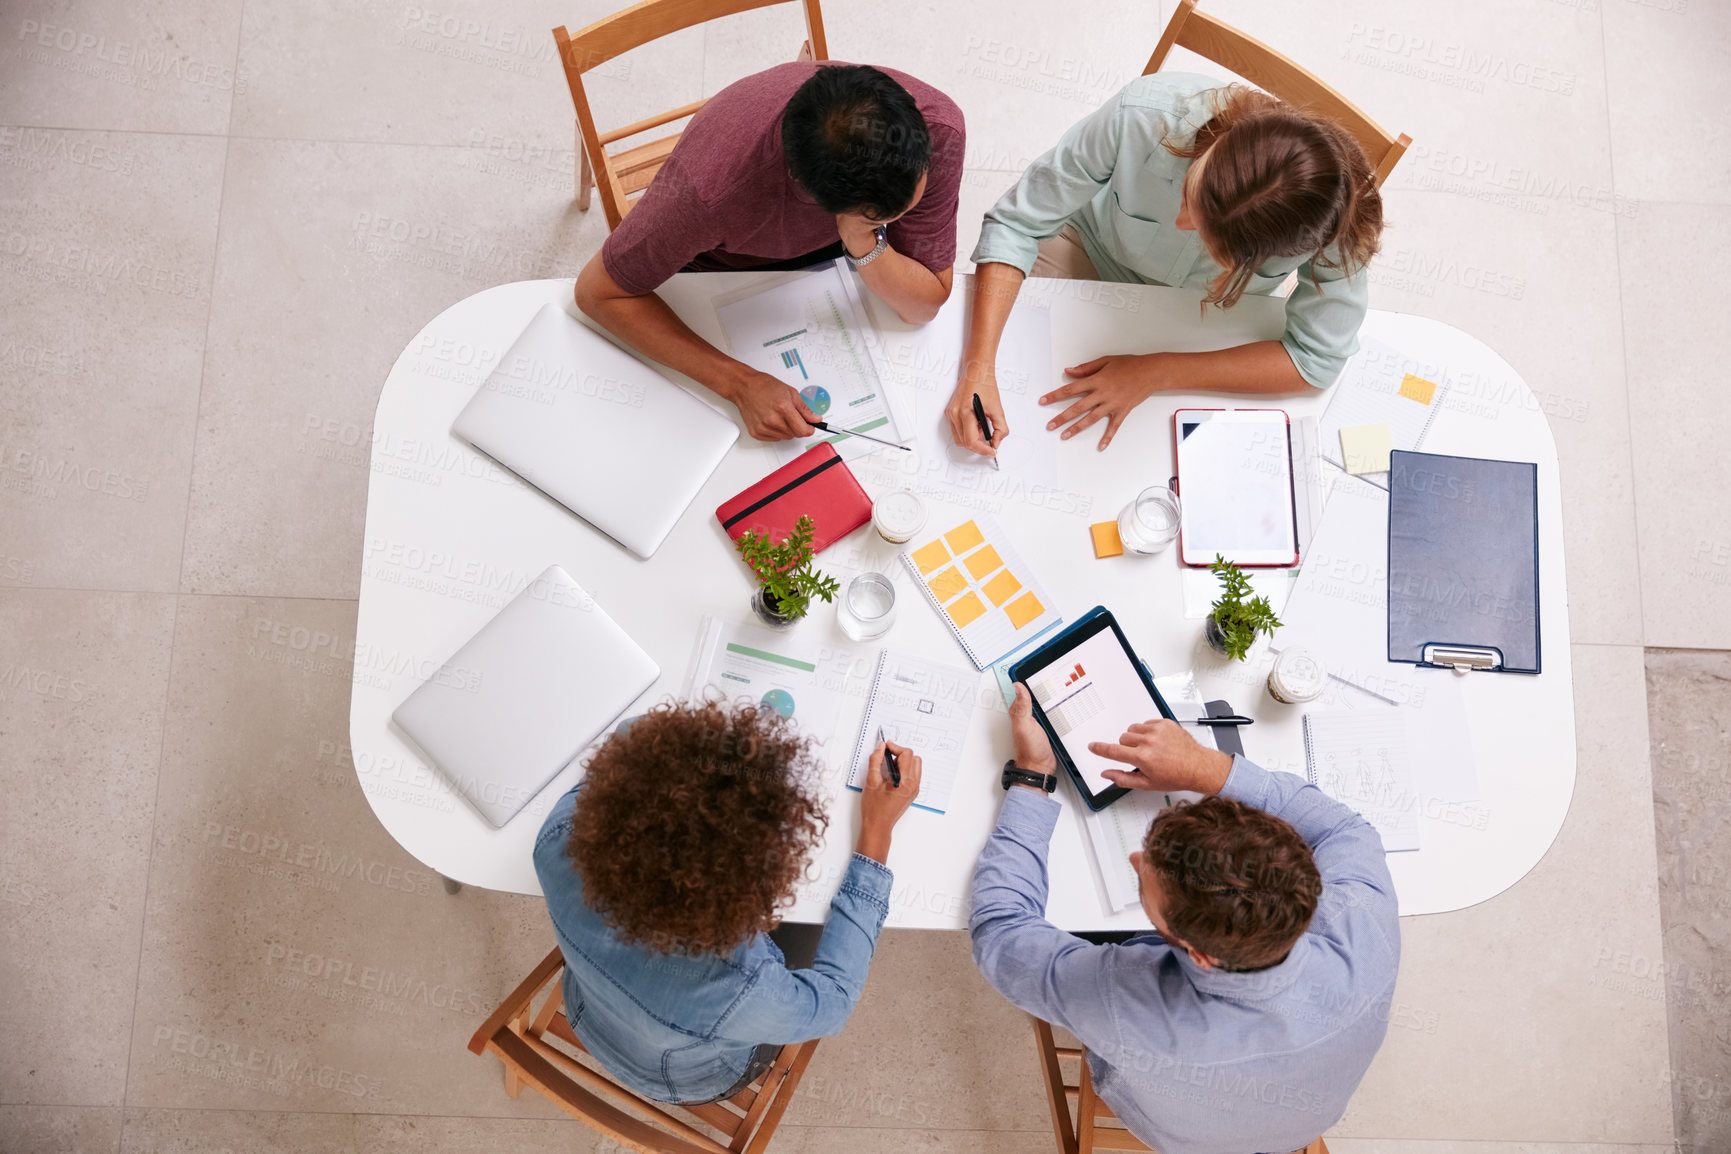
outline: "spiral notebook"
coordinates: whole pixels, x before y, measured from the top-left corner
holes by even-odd
[[[855,747],[848,784],[850,789],[862,790],[880,726],[887,740],[909,749],[922,759],[922,781],[916,807],[943,814],[947,809],[973,714],[980,680],[979,673],[888,650],[881,650],[859,737]]]
[[[1063,622],[1062,616],[1052,608],[1053,600],[995,522],[985,516],[975,516],[924,542],[915,545],[902,554],[902,561],[978,670],[994,665]]]
[[[1420,849],[1419,809],[1413,761],[1409,749],[1406,720],[1400,706],[1307,713],[1303,719],[1307,775],[1311,783],[1336,800],[1353,808],[1377,829],[1386,852]]]
[[[1433,366],[1427,366],[1374,338],[1363,338],[1360,352],[1353,357],[1330,393],[1329,402],[1320,423],[1318,447],[1322,456],[1344,469],[1346,463],[1340,438],[1341,429],[1375,425],[1388,425],[1392,449],[1415,450],[1423,444],[1437,413],[1442,409],[1449,390],[1448,380],[1434,381],[1418,374],[1440,375]],[[1363,474],[1372,483],[1387,489],[1387,472]]]

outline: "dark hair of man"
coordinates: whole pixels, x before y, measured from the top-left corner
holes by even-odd
[[[1165,920],[1172,935],[1233,971],[1261,970],[1282,962],[1303,935],[1316,911],[1323,884],[1309,847],[1293,827],[1280,818],[1233,799],[1213,796],[1164,810],[1151,824],[1144,842],[1145,861],[1159,879]]]
[[[584,886],[584,900],[620,938],[662,954],[727,955],[761,931],[773,928],[827,826],[820,772],[810,741],[774,709],[750,704],[732,710],[712,703],[660,705],[606,741],[589,762],[566,850]]]
[[[913,97],[886,74],[871,66],[823,65],[794,93],[782,115],[782,140],[789,171],[825,211],[836,214],[858,212],[880,220],[897,216],[909,207],[919,181],[931,163],[931,143],[927,124]]]

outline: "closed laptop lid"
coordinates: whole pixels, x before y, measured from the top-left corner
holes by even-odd
[[[642,558],[655,552],[739,434],[736,424],[550,302],[539,310],[452,425],[454,432]]]
[[[392,720],[492,825],[504,826],[659,676],[658,666],[561,567],[554,565],[543,572],[396,709]]]

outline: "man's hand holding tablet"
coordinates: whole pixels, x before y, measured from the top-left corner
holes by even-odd
[[[1102,776],[1122,788],[1150,791],[1187,791],[1210,795],[1216,794],[1225,784],[1233,763],[1231,755],[1201,745],[1179,723],[1163,718],[1132,724],[1116,743],[1091,742],[1087,748],[1096,755],[1131,766],[1130,770],[1104,770]]]

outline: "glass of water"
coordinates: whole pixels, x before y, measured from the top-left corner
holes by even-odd
[[[883,636],[893,624],[895,615],[895,595],[893,585],[886,576],[875,572],[867,572],[851,579],[843,589],[838,601],[837,612],[838,620],[844,632],[855,641],[868,641]]]
[[[1165,486],[1151,486],[1142,491],[1118,516],[1118,525],[1123,546],[1128,552],[1145,555],[1157,554],[1165,549],[1178,534],[1180,505],[1177,495]]]

